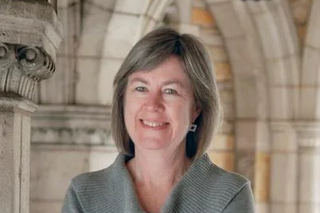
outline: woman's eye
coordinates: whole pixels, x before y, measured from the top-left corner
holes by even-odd
[[[144,92],[148,89],[146,87],[140,86],[138,87],[136,87],[135,90],[139,92]]]
[[[173,89],[165,89],[165,93],[168,94],[177,94],[177,91]]]

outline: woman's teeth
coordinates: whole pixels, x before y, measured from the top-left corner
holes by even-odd
[[[158,127],[166,125],[164,124],[166,123],[161,123],[148,121],[146,120],[142,120],[143,124],[144,124],[151,127]]]

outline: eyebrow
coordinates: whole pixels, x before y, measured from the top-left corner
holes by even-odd
[[[183,85],[180,81],[173,79],[174,80],[170,80],[163,82],[163,84],[164,86],[172,84],[176,84],[182,87],[185,87],[184,84]],[[128,82],[130,83],[139,82],[143,83],[147,85],[149,85],[148,81],[145,80],[145,79],[138,77],[136,77],[132,79]]]
[[[143,84],[148,84],[148,82],[142,78],[138,77],[136,77],[132,79],[128,82],[130,83],[139,82],[145,83]]]

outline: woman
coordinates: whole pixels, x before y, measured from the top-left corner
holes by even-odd
[[[114,163],[109,167],[100,171],[83,174],[73,179],[66,196],[62,213],[117,213],[122,212],[135,213],[142,212],[185,213],[198,212],[249,213],[254,212],[254,204],[249,181],[242,176],[225,171],[212,164],[205,152],[211,142],[213,133],[217,127],[220,113],[218,92],[209,57],[203,45],[193,36],[185,34],[181,35],[172,29],[162,28],[153,31],[140,40],[129,53],[114,80],[114,89],[112,120],[112,130],[113,138],[120,152]]]

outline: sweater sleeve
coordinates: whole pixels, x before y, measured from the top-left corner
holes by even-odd
[[[74,189],[73,184],[74,183],[71,183],[67,191],[67,193],[65,197],[64,202],[63,204],[61,213],[85,213],[85,211],[84,211],[80,201]]]
[[[251,189],[250,184],[248,183],[242,188],[228,204],[223,211],[223,213],[253,213],[255,212],[255,208],[253,195]]]

